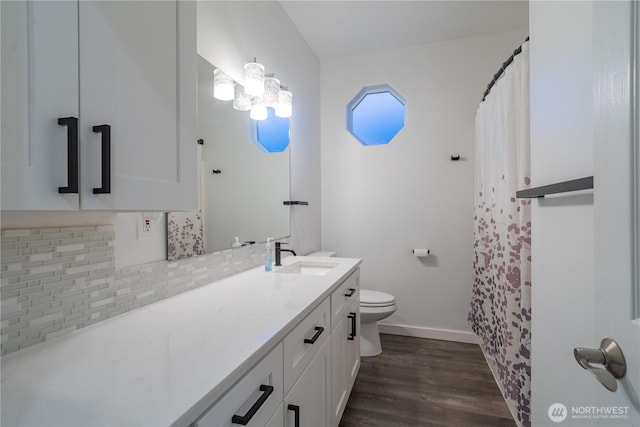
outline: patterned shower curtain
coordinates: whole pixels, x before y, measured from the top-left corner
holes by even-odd
[[[522,52],[516,56],[479,107],[476,115],[474,251],[474,278],[472,299],[469,317],[473,330],[480,340],[481,348],[494,368],[506,400],[510,407],[517,411],[518,424],[527,427],[531,425],[530,419],[531,269],[531,231],[530,200],[515,198],[516,191],[530,186],[529,116],[529,52],[527,41],[522,47]]]

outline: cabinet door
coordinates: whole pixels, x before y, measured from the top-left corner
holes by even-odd
[[[70,128],[58,124],[58,118],[73,117],[78,118],[78,60],[77,1],[1,1],[1,11],[1,138],[1,206],[3,210],[78,210],[78,194],[59,194],[58,187],[68,187],[67,133]]]
[[[285,427],[322,427],[331,425],[331,349],[330,340],[326,340],[323,346],[293,387],[285,399]]]
[[[332,388],[331,398],[332,412],[332,426],[337,427],[346,406],[347,400],[347,378],[345,374],[347,363],[346,352],[348,332],[347,329],[351,327],[346,317],[341,319],[333,330],[331,336],[332,362],[332,380],[331,384]]]
[[[348,315],[348,320],[351,325],[349,327],[349,331],[353,338],[354,339],[347,339],[346,354],[346,375],[348,379],[347,386],[347,398],[351,391],[360,367],[360,306],[359,295],[351,304]],[[350,316],[353,316],[353,321]]]
[[[331,295],[331,321],[332,329],[335,328],[336,324],[343,318],[350,305],[355,298],[356,294],[359,293],[359,278],[360,270],[356,269]]]
[[[359,304],[359,293],[354,295],[354,299],[345,312],[342,318],[337,319],[338,323],[332,332],[331,338],[332,352],[332,390],[331,395],[332,415],[332,426],[338,426],[343,413],[360,366],[360,348],[359,327],[360,323]]]
[[[177,210],[195,208],[197,204],[196,163],[196,28],[195,1],[79,1],[79,8],[81,140],[82,146],[82,169],[81,208],[99,210]],[[110,125],[110,160],[105,167],[110,167],[110,194],[94,194],[94,188],[104,188],[103,175],[102,134],[94,131],[94,126]]]

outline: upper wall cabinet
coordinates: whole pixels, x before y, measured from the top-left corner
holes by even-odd
[[[2,1],[1,5],[2,79],[1,96],[2,106],[2,210],[185,210],[197,207],[196,90],[196,23],[195,2],[171,1],[58,1],[44,2]]]

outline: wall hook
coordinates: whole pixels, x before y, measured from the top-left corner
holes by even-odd
[[[213,169],[212,172],[212,174],[221,174],[222,171],[219,169]]]
[[[451,155],[451,159],[452,161],[456,161],[460,160],[461,157],[460,154],[456,154],[458,155]]]

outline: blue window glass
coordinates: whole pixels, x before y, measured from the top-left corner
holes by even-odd
[[[272,153],[284,151],[288,147],[290,140],[290,119],[277,117],[273,108],[268,108],[268,115],[267,120],[255,121],[255,134],[253,139],[259,147],[268,152]]]
[[[405,99],[389,85],[377,85],[363,88],[347,106],[347,128],[364,145],[388,144],[404,126],[405,110]]]

